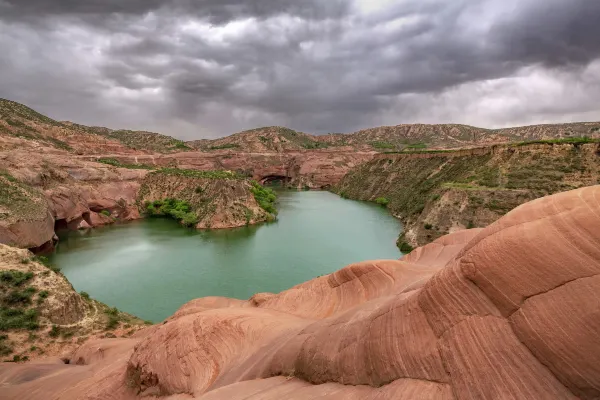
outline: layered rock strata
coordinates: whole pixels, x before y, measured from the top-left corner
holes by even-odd
[[[600,318],[596,296],[600,283],[600,185],[541,198],[521,206],[484,229],[456,232],[418,249],[401,260],[382,260],[358,263],[277,294],[259,294],[247,301],[219,298],[203,298],[188,303],[164,323],[145,330],[134,338],[94,342],[84,345],[71,357],[78,365],[44,363],[0,366],[3,395],[10,399],[135,399],[153,397],[169,399],[415,399],[592,399],[600,397]]]

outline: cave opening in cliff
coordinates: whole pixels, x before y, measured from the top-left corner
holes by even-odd
[[[57,219],[56,221],[55,219],[54,230],[56,232],[63,230],[67,230],[69,229],[67,220],[65,219]]]
[[[281,186],[285,186],[291,182],[291,180],[289,177],[280,175],[268,175],[259,180],[262,185]]]

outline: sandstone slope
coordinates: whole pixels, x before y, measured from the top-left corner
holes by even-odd
[[[259,294],[247,301],[218,298],[197,299],[182,307],[172,318],[129,339],[97,341],[83,345],[70,359],[77,365],[54,364],[46,361],[30,364],[0,366],[0,384],[7,399],[136,399],[152,397],[178,399],[457,399],[597,399],[600,395],[600,306],[596,295],[600,287],[600,186],[593,186],[539,199],[522,205],[485,229],[457,232],[416,250],[404,259],[358,263],[277,294]]]

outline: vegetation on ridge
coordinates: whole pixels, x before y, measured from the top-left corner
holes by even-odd
[[[150,165],[144,164],[133,164],[123,163],[116,159],[112,158],[98,158],[97,162],[113,166],[118,168],[137,169],[144,169],[151,170],[155,169],[155,167]]]
[[[267,212],[273,215],[277,215],[277,211],[275,207],[276,198],[277,198],[273,190],[265,187],[261,185],[256,181],[252,181],[252,186],[251,191],[253,194],[255,199],[261,208]]]
[[[193,211],[191,206],[188,202],[171,198],[168,198],[163,200],[158,200],[151,202],[149,201],[145,203],[145,210],[146,214],[152,217],[169,217],[175,219],[185,226],[192,227],[196,225],[199,221],[199,219]]]
[[[246,177],[238,173],[233,171],[219,170],[194,170],[174,168],[162,168],[152,173],[156,174],[173,175],[194,178],[219,179],[245,179]]]

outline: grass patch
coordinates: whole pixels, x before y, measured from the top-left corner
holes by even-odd
[[[144,164],[133,164],[123,163],[116,159],[112,158],[101,158],[96,161],[103,164],[104,164],[113,166],[118,168],[135,169],[139,169],[152,170],[156,169],[156,168],[150,165]]]
[[[39,319],[39,314],[37,310],[33,309],[23,309],[7,307],[0,307],[0,331],[6,331],[14,329],[27,329],[34,330],[39,328],[38,317]]]
[[[3,271],[0,275],[0,283],[3,285],[15,287],[20,286],[24,283],[32,279],[35,275],[31,272],[24,272],[13,270],[9,270],[7,271]]]
[[[193,178],[218,179],[244,179],[245,177],[237,172],[221,170],[211,170],[207,171],[172,168],[162,168],[153,173],[157,174],[161,174],[173,176],[181,176]]]
[[[208,147],[208,150],[216,150],[235,149],[240,148],[240,145],[236,144],[222,144],[224,145],[220,145],[212,146]]]
[[[514,143],[517,147],[530,145],[535,144],[546,144],[550,145],[559,144],[572,144],[577,145],[591,143],[596,143],[600,142],[600,139],[595,139],[585,136],[581,137],[574,137],[554,139],[540,140],[530,141],[526,141]]]

